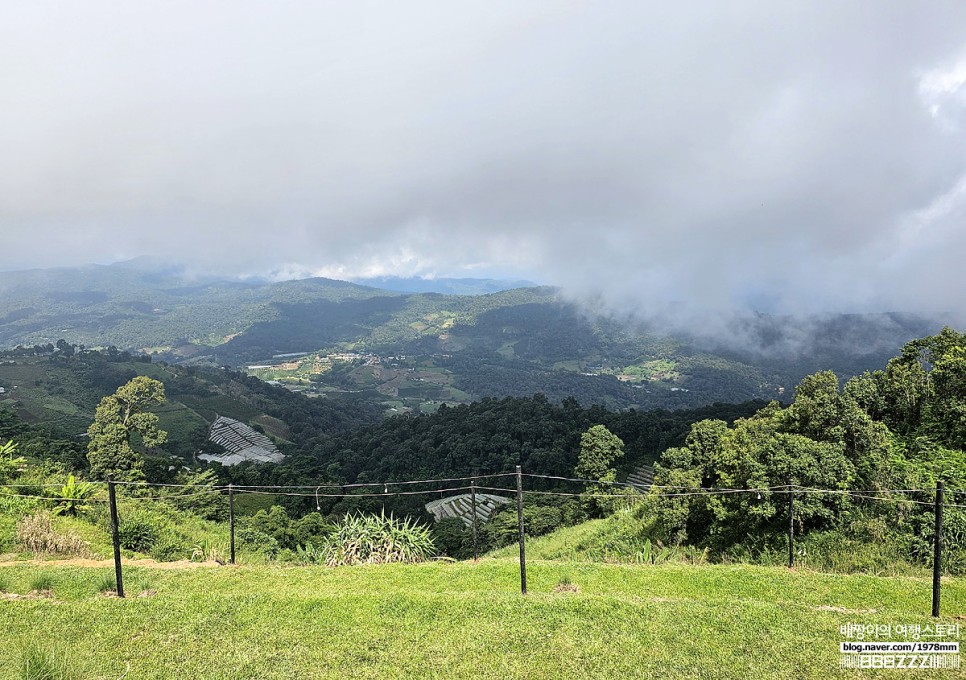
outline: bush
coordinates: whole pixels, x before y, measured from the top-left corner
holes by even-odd
[[[524,507],[524,528],[526,537],[535,537],[545,535],[563,526],[563,512],[561,508],[548,505],[532,505]],[[518,518],[516,508],[508,507],[496,513],[485,526],[484,531],[488,545],[496,548],[508,545],[518,540],[519,536]]]
[[[16,524],[16,544],[28,552],[40,554],[83,557],[89,555],[89,544],[71,532],[63,533],[58,532],[54,529],[50,512],[42,511],[36,514],[24,517]]]
[[[944,572],[953,575],[961,575],[966,573],[966,513],[956,509],[950,508],[945,511],[943,526],[943,544],[941,558]],[[909,550],[911,558],[924,565],[932,565],[934,552],[934,540],[935,536],[934,515],[930,513],[922,513],[913,519],[914,533],[910,542]]]
[[[440,520],[432,527],[432,536],[434,542],[441,554],[458,559],[464,559],[473,556],[473,548],[471,528],[467,526],[462,519],[454,517],[448,517]]]
[[[173,561],[187,558],[189,554],[189,547],[186,539],[176,532],[172,530],[163,530],[152,546],[148,554],[153,559],[160,562],[169,561]]]
[[[239,546],[245,547],[252,551],[271,557],[277,556],[280,548],[277,540],[273,537],[251,526],[241,526],[236,531],[236,541]]]
[[[260,510],[250,517],[240,519],[239,525],[252,528],[262,533],[272,537],[280,548],[294,549],[297,543],[291,521],[284,507],[275,505],[268,511]]]
[[[163,522],[159,517],[141,510],[136,510],[120,516],[118,530],[120,544],[122,548],[148,554],[161,537],[161,526]]]
[[[410,520],[399,520],[390,515],[367,515],[359,513],[347,515],[338,526],[336,530],[325,542],[321,549],[325,551],[325,564],[331,566],[376,563],[421,562],[435,555],[436,551],[429,529]]]
[[[304,516],[293,524],[293,529],[296,545],[321,545],[326,537],[331,534],[336,530],[336,526],[325,520],[318,512],[313,512]]]

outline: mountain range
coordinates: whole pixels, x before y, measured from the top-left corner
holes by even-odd
[[[790,400],[793,387],[807,373],[830,367],[844,377],[881,366],[905,341],[938,331],[943,321],[907,314],[792,316],[740,313],[695,320],[686,328],[666,326],[642,314],[618,316],[588,309],[551,287],[514,287],[517,282],[463,279],[409,280],[368,280],[384,287],[320,278],[284,281],[231,280],[193,275],[180,268],[147,259],[118,264],[8,272],[0,274],[0,347],[44,345],[61,340],[90,347],[117,347],[173,364],[231,366],[314,395],[355,394],[396,412],[436,410],[441,403],[464,403],[485,397],[525,396],[540,392],[557,402],[569,397],[614,408],[677,408],[754,399]],[[471,294],[445,294],[435,290],[461,290]],[[435,292],[401,292],[422,287]]]

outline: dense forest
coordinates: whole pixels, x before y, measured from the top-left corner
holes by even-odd
[[[841,552],[868,553],[872,546],[885,546],[903,556],[927,560],[930,553],[933,488],[940,479],[949,486],[953,505],[946,513],[949,569],[966,571],[966,516],[959,507],[966,498],[966,335],[947,328],[937,335],[911,341],[883,369],[852,377],[842,385],[830,370],[809,376],[800,383],[790,407],[771,404],[752,416],[730,424],[713,418],[693,425],[684,445],[663,451],[655,479],[660,488],[650,500],[654,519],[649,531],[658,540],[707,548],[718,556],[762,553],[775,548],[783,536],[790,493],[794,493],[794,522],[799,534],[823,536],[829,542],[846,546]],[[681,495],[680,489],[751,489],[757,493]]]
[[[189,462],[207,447],[208,428],[219,415],[237,419],[267,432],[285,452],[299,447],[298,442],[357,429],[383,420],[381,407],[349,396],[339,399],[311,399],[236,371],[204,367],[178,366],[152,362],[150,356],[134,356],[111,347],[103,351],[83,350],[62,341],[55,345],[0,352],[0,409],[17,416],[38,443],[22,442],[26,453],[69,459],[83,468],[83,461],[69,452],[82,448],[78,434],[87,429],[99,401],[139,374],[162,381],[167,393],[167,403],[155,409],[169,437],[163,448],[149,452],[152,465],[167,469],[170,455]]]
[[[594,424],[605,424],[626,443],[626,455],[622,461],[624,471],[653,462],[664,449],[682,442],[692,423],[711,417],[729,421],[753,413],[763,402],[753,402],[737,405],[716,405],[693,410],[671,411],[612,411],[597,405],[583,409],[573,398],[556,405],[540,394],[527,398],[486,399],[473,404],[442,408],[433,415],[392,417],[379,426],[308,442],[301,452],[272,471],[282,479],[320,479],[338,482],[401,480],[505,472],[520,464],[529,472],[556,475],[570,475],[576,465],[580,434]]]

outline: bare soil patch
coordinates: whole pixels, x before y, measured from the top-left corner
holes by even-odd
[[[41,566],[68,566],[91,567],[114,567],[114,562],[110,559],[69,558],[61,559],[0,560],[0,568],[5,567],[22,565]],[[122,559],[122,564],[126,566],[144,567],[158,569],[188,569],[225,566],[215,561],[198,561],[182,560],[167,562],[159,562],[149,558],[143,559]]]

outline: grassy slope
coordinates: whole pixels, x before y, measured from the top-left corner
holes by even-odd
[[[106,569],[19,565],[0,568],[0,582],[14,592],[24,592],[39,572],[53,577],[56,599],[0,602],[0,669],[17,663],[23,645],[53,640],[85,677],[119,678],[130,664],[129,678],[442,677],[693,677],[716,678],[795,677],[866,677],[867,672],[838,672],[839,626],[846,623],[929,623],[930,587],[929,580],[828,575],[752,566],[632,566],[535,562],[528,565],[530,596],[519,596],[517,565],[510,559],[470,563],[359,567],[338,569],[251,567],[167,570],[127,569],[128,591],[149,587],[158,591],[152,597],[115,600],[95,594]],[[944,610],[950,614],[966,613],[966,583],[952,579],[944,589]],[[579,593],[553,593],[561,579],[578,585]],[[954,677],[949,671],[927,674],[905,671],[904,677]],[[827,605],[867,613],[819,610]]]

